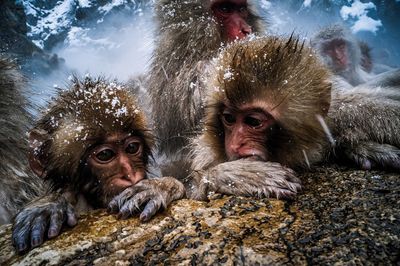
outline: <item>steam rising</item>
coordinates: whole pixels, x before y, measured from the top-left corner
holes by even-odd
[[[88,72],[94,75],[104,75],[118,78],[120,80],[126,80],[131,76],[140,74],[145,72],[148,65],[153,48],[153,36],[154,26],[152,20],[152,14],[148,12],[144,14],[133,18],[128,16],[122,19],[119,15],[116,19],[118,19],[118,25],[125,25],[121,28],[111,27],[107,27],[99,32],[95,32],[80,28],[72,28],[68,35],[66,42],[69,44],[65,47],[60,48],[54,51],[67,60],[67,65],[80,74]],[[108,25],[113,25],[113,19],[110,19]]]

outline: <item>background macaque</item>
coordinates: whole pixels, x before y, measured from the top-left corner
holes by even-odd
[[[46,188],[45,184],[30,171],[28,167],[28,143],[26,140],[26,135],[31,123],[31,117],[28,111],[28,105],[24,95],[25,79],[17,69],[17,66],[9,60],[0,56],[0,225],[6,223],[10,223],[12,218],[16,213],[20,209],[29,201],[45,192]]]
[[[355,86],[364,83],[372,77],[361,68],[361,52],[359,44],[352,34],[343,26],[336,24],[325,28],[324,28],[313,37],[310,44],[315,48],[328,68],[335,74],[340,76],[346,80],[350,85]]]
[[[361,60],[360,64],[363,70],[367,72],[367,73],[371,73],[372,72],[373,64],[371,52],[371,48],[367,43],[363,41],[359,41],[358,43],[360,48],[361,56]]]
[[[295,39],[283,40],[271,37],[233,43],[220,55],[210,71],[212,75],[209,82],[203,133],[193,141],[192,186],[189,190],[190,197],[205,200],[209,192],[246,196],[287,198],[293,197],[301,187],[300,182],[291,168],[301,168],[322,159],[327,139],[318,118],[324,118],[329,110],[331,86],[328,72],[309,48],[304,47]]]
[[[190,0],[186,1],[174,0],[160,0],[156,7],[157,17],[159,25],[157,42],[149,79],[149,92],[152,103],[152,110],[156,136],[159,138],[159,146],[161,155],[165,155],[164,159],[176,161],[172,165],[176,165],[181,162],[187,162],[180,156],[187,153],[178,154],[188,143],[189,137],[193,136],[199,128],[199,123],[203,113],[202,101],[204,96],[204,88],[200,76],[209,60],[218,54],[218,50],[222,44],[244,37],[250,33],[257,33],[262,31],[263,27],[261,20],[257,16],[251,1],[245,0]],[[186,175],[182,168],[177,166],[174,174]],[[169,171],[164,168],[164,174]]]
[[[51,182],[55,192],[32,202],[17,215],[13,230],[13,242],[18,251],[25,251],[29,246],[36,247],[42,243],[46,236],[50,238],[58,235],[64,223],[72,226],[77,223],[76,213],[90,209],[107,207],[114,212],[118,212],[120,217],[125,218],[139,212],[141,220],[146,221],[160,209],[175,199],[183,197],[184,189],[181,183],[170,177],[155,179],[146,179],[146,172],[149,161],[153,139],[146,124],[144,116],[132,94],[119,85],[100,79],[95,80],[88,78],[82,81],[75,79],[70,90],[61,92],[49,109],[30,132],[31,153],[30,158],[30,165],[37,175]]]

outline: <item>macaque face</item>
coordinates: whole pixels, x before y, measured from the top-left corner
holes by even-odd
[[[252,108],[235,110],[237,109],[224,108],[220,117],[221,120],[224,127],[225,141],[225,150],[229,161],[236,160],[242,158],[248,158],[265,161],[268,159],[266,146],[267,138],[267,132],[275,122],[274,118],[271,115],[259,108]]]
[[[90,169],[91,174],[96,177],[103,189],[105,194],[110,195],[114,195],[118,194],[128,187],[134,185],[145,178],[145,167],[143,161],[143,141],[141,138],[127,134],[115,134],[105,139],[104,143],[99,144],[91,151],[87,161],[87,165]]]
[[[252,32],[251,26],[247,22],[248,17],[249,13],[246,0],[216,0],[212,2],[212,10],[216,19],[221,25],[223,34],[223,38],[228,42],[233,41],[237,39],[241,39],[245,37]]]
[[[332,59],[333,65],[337,70],[345,70],[348,66],[349,63],[348,58],[348,49],[347,45],[345,41],[340,39],[335,39],[324,46],[323,51],[326,55],[327,55]]]

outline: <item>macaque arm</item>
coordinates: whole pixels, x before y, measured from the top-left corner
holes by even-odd
[[[360,86],[348,91],[338,91],[334,97],[329,114],[334,131],[333,133],[336,139],[336,148],[344,151],[344,155],[363,169],[370,169],[375,167],[400,169],[400,135],[398,129],[400,122],[400,93],[392,89],[386,88],[377,88],[373,91]]]
[[[42,244],[46,238],[53,238],[59,235],[62,227],[65,224],[71,227],[77,225],[77,219],[74,208],[62,194],[55,192],[30,203],[18,213],[14,220],[12,232],[12,242],[18,252],[24,252],[30,247],[34,248]]]
[[[202,200],[206,200],[208,192],[213,192],[231,195],[242,196],[249,196],[261,198],[265,197],[288,198],[293,198],[301,188],[301,182],[295,175],[294,171],[289,168],[285,167],[278,163],[257,161],[253,161],[244,159],[232,161],[219,164],[207,170],[193,171],[193,178],[194,184],[191,198]]]
[[[141,212],[140,217],[140,221],[147,221],[159,210],[168,206],[172,201],[180,199],[185,196],[185,190],[184,185],[173,177],[164,177],[157,179],[146,179],[141,181],[135,185],[128,188],[114,198],[109,204],[109,211],[113,213],[118,213],[119,218],[125,219],[137,213]]]
[[[369,170],[376,167],[385,168],[391,168],[400,170],[400,149],[394,146],[386,144],[381,144],[374,142],[360,142],[355,145],[351,147],[345,149],[345,154],[348,158],[356,163],[361,169]]]

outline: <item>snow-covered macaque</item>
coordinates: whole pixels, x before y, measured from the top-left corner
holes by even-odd
[[[226,48],[214,63],[210,72],[211,76],[208,83],[203,133],[193,140],[192,147],[193,160],[191,177],[192,185],[188,189],[189,196],[196,199],[206,200],[210,192],[242,196],[288,198],[294,197],[301,187],[301,183],[292,169],[308,168],[311,164],[322,159],[327,140],[320,120],[326,117],[330,103],[331,84],[329,72],[308,47],[299,44],[297,38],[283,39],[272,37],[265,37],[247,41],[235,42]]]
[[[27,84],[25,79],[18,69],[17,65],[7,58],[0,56],[0,158],[0,225],[10,223],[15,214],[27,203],[46,192],[47,189],[44,182],[31,171],[28,166],[28,142],[26,138],[26,133],[30,127],[32,119],[28,110],[29,105],[24,93]]]
[[[159,152],[163,159],[162,170],[164,174],[176,176],[186,176],[187,172],[183,170],[187,164],[187,146],[189,138],[197,134],[200,120],[203,114],[204,85],[201,77],[205,67],[211,59],[217,55],[221,46],[235,40],[243,38],[251,33],[257,34],[264,31],[264,26],[257,13],[252,0],[159,0],[156,6],[158,25],[156,47],[151,67],[148,89],[152,103],[152,112],[156,135],[159,140]]]
[[[321,30],[312,38],[311,43],[312,47],[315,49],[326,65],[333,73],[341,77],[351,85],[354,86],[364,83],[372,78],[372,76],[362,69],[361,64],[362,60],[360,47],[358,42],[350,31],[343,26],[338,24],[335,24],[330,26],[326,27]]]
[[[122,86],[102,79],[85,78],[82,82],[75,77],[70,89],[59,93],[58,97],[51,103],[46,112],[30,132],[30,166],[36,174],[51,184],[53,191],[27,205],[15,218],[13,229],[13,243],[19,252],[41,245],[45,239],[58,236],[63,225],[74,226],[77,222],[77,214],[98,208],[107,208],[123,219],[140,212],[140,219],[147,222],[157,211],[165,207],[172,201],[183,197],[185,193],[183,185],[172,177],[150,179],[146,176],[153,143],[153,137],[147,126],[143,113],[139,108],[135,96]]]

